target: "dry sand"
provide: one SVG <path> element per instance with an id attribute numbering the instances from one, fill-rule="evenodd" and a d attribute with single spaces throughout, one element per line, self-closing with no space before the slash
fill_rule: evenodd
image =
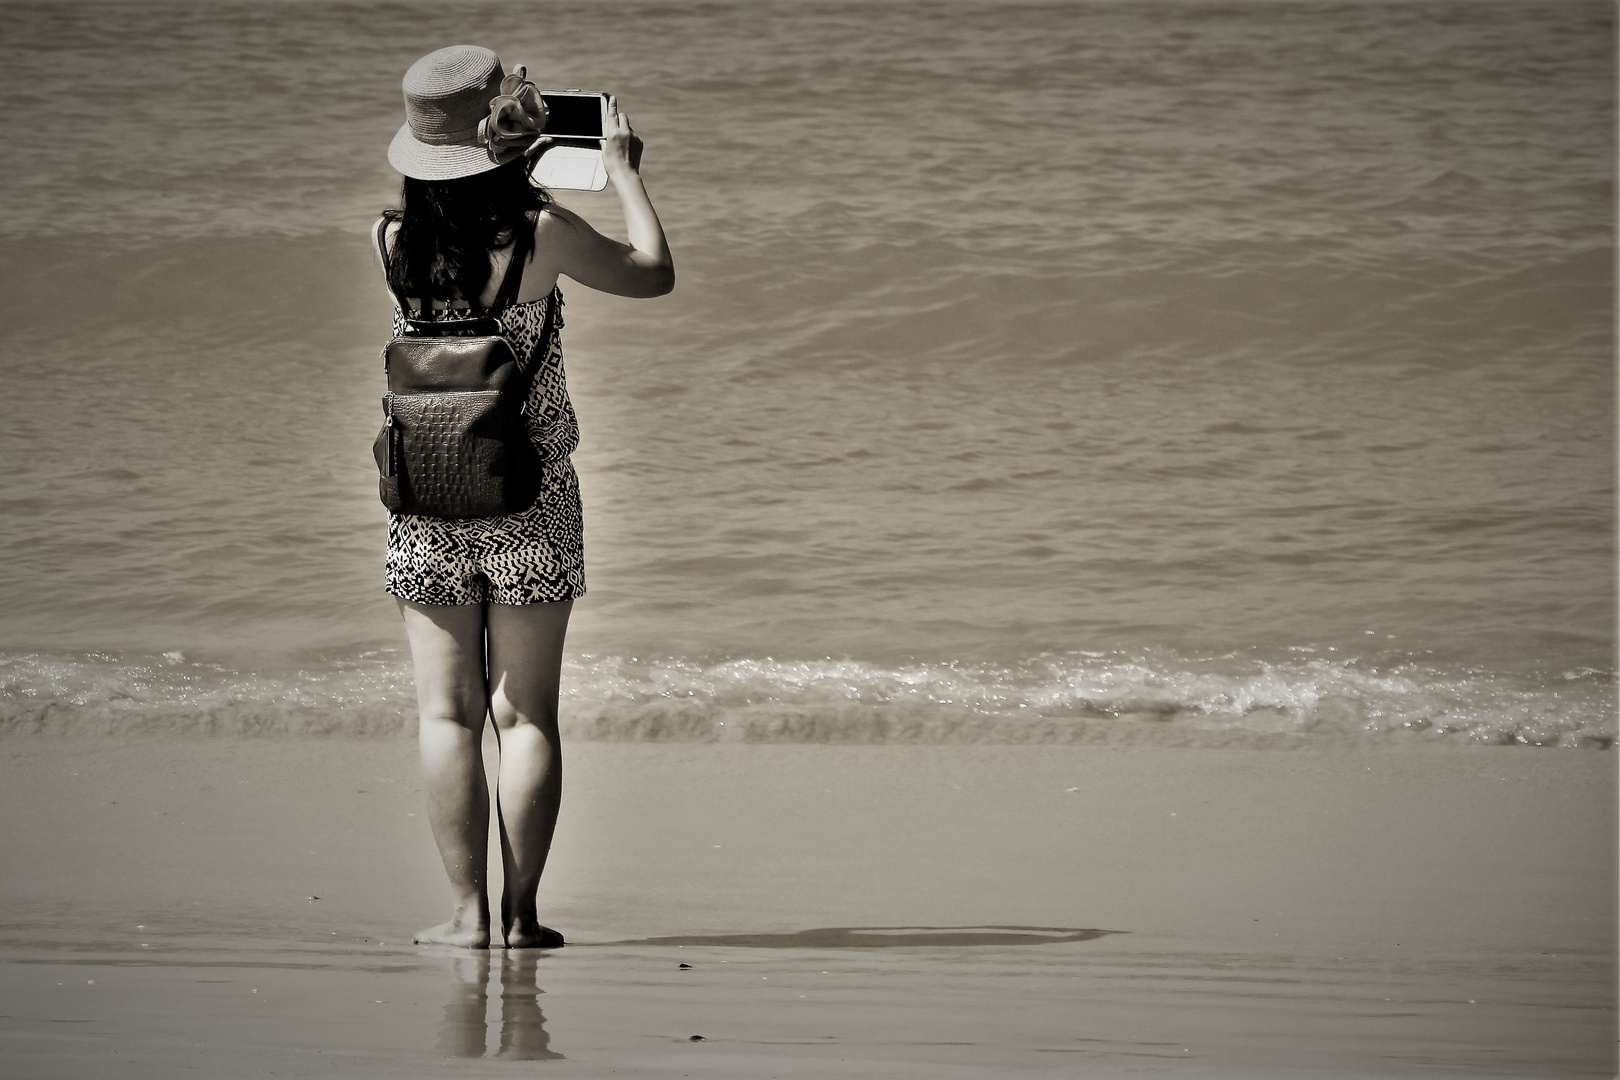
<path id="1" fill-rule="evenodd" d="M 1611 1076 L 1615 1070 L 1615 756 L 1599 752 L 1494 749 L 1337 753 L 1042 747 L 912 747 L 573 744 L 569 749 L 563 818 L 541 910 L 573 943 L 559 952 L 463 954 L 409 946 L 410 932 L 442 918 L 448 899 L 422 813 L 411 742 L 211 739 L 121 742 L 12 738 L 0 750 L 0 1076 L 897 1076 Z"/>

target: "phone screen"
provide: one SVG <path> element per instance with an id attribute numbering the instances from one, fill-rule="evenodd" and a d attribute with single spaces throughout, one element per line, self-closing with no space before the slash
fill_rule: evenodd
<path id="1" fill-rule="evenodd" d="M 602 116 L 602 94 L 587 94 L 583 95 L 542 93 L 542 98 L 550 111 L 542 134 L 563 138 L 582 138 L 599 139 L 603 137 Z"/>

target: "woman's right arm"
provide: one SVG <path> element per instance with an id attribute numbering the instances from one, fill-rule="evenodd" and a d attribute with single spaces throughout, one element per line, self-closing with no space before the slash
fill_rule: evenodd
<path id="1" fill-rule="evenodd" d="M 624 116 L 617 111 L 616 99 L 609 98 L 609 132 L 603 147 L 604 164 L 622 205 L 630 243 L 626 244 L 601 235 L 579 216 L 554 204 L 540 220 L 554 219 L 537 234 L 537 247 L 556 259 L 558 270 L 584 285 L 608 293 L 631 297 L 653 297 L 669 293 L 674 285 L 673 262 L 664 233 L 638 171 L 642 145 Z"/>

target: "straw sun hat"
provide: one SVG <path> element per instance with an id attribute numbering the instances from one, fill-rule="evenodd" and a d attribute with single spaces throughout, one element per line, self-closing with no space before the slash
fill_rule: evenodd
<path id="1" fill-rule="evenodd" d="M 446 180 L 483 173 L 517 158 L 533 145 L 545 123 L 546 108 L 522 65 L 506 76 L 495 53 L 479 46 L 455 45 L 434 52 L 413 63 L 402 80 L 407 119 L 391 143 L 388 154 L 391 165 L 406 176 L 426 180 Z"/>

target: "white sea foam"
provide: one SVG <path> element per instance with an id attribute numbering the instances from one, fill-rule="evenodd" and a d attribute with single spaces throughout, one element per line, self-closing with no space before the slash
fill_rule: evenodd
<path id="1" fill-rule="evenodd" d="M 1183 746 L 1500 745 L 1610 747 L 1616 739 L 1614 676 L 1599 671 L 1569 671 L 1538 679 L 1481 672 L 1443 672 L 1411 662 L 1369 671 L 1359 663 L 1318 659 L 1276 662 L 1229 657 L 1195 660 L 1164 655 L 1071 654 L 1039 657 L 1009 666 L 956 662 L 880 665 L 857 660 L 738 658 L 710 662 L 673 658 L 584 657 L 566 664 L 560 715 L 566 736 L 598 740 L 874 743 L 1085 743 Z M 400 655 L 385 653 L 322 660 L 276 671 L 254 671 L 163 656 L 6 656 L 0 659 L 0 732 L 61 735 L 180 734 L 394 736 L 411 732 L 416 712 L 409 668 Z"/>

